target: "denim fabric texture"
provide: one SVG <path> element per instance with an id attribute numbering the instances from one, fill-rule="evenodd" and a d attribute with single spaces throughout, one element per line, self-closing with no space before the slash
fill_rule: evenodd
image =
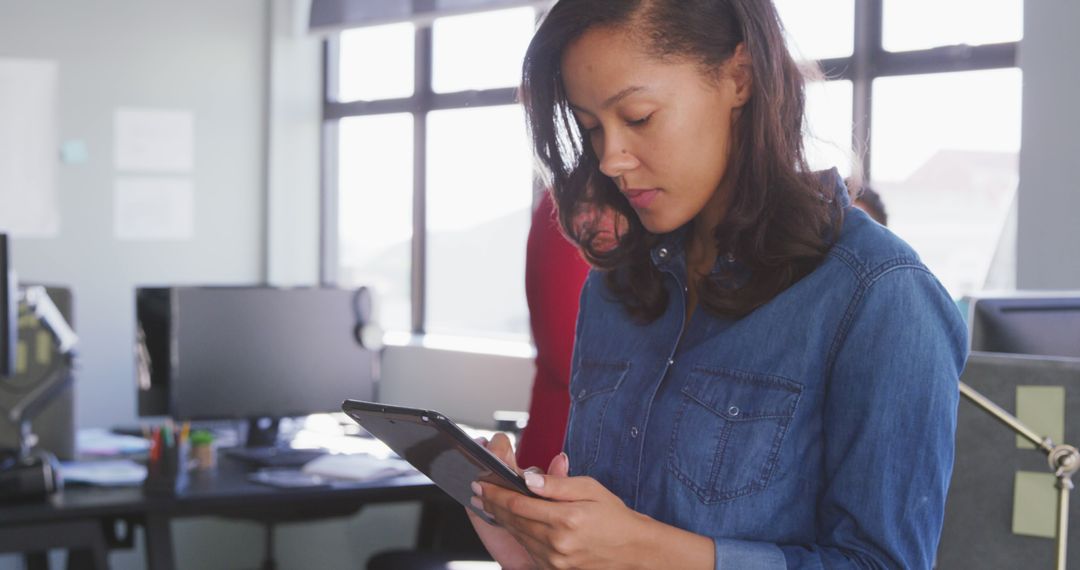
<path id="1" fill-rule="evenodd" d="M 593 270 L 582 291 L 570 385 L 571 409 L 565 445 L 573 476 L 592 476 L 633 509 L 660 521 L 714 539 L 717 569 L 816 568 L 931 568 L 937 547 L 953 460 L 959 377 L 967 354 L 965 325 L 952 299 L 909 246 L 851 204 L 837 172 L 822 173 L 835 182 L 835 199 L 846 214 L 842 231 L 819 268 L 741 320 L 720 318 L 697 309 L 684 329 L 686 295 L 685 228 L 667 235 L 651 252 L 671 297 L 665 314 L 647 326 L 634 322 L 605 287 L 604 275 Z M 722 255 L 717 268 L 739 261 Z"/>

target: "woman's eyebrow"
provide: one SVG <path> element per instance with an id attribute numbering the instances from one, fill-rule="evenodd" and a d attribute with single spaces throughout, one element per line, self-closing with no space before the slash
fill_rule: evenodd
<path id="1" fill-rule="evenodd" d="M 647 87 L 639 85 L 634 85 L 623 89 L 605 100 L 601 105 L 601 109 L 606 109 L 616 104 L 630 95 L 648 90 Z M 574 110 L 591 114 L 591 112 L 571 102 L 568 105 Z"/>

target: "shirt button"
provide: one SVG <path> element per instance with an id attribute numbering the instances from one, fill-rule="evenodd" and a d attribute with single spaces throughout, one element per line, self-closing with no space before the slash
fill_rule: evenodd
<path id="1" fill-rule="evenodd" d="M 586 396 L 587 392 L 585 389 L 581 389 L 578 394 L 578 399 L 583 398 Z"/>
<path id="2" fill-rule="evenodd" d="M 734 254 L 734 253 L 729 252 L 726 258 L 728 262 L 735 262 L 736 258 Z"/>
<path id="3" fill-rule="evenodd" d="M 728 410 L 728 414 L 733 417 L 738 416 L 740 412 L 740 409 L 736 406 L 731 406 Z"/>
<path id="4" fill-rule="evenodd" d="M 657 250 L 657 255 L 661 260 L 665 259 L 669 256 L 669 252 L 667 248 L 663 247 L 662 247 Z"/>
<path id="5" fill-rule="evenodd" d="M 638 428 L 635 426 L 630 428 L 630 435 L 632 438 L 636 438 L 638 436 L 639 432 Z"/>
<path id="6" fill-rule="evenodd" d="M 674 359 L 668 359 L 667 361 L 667 365 L 670 366 L 674 364 Z"/>

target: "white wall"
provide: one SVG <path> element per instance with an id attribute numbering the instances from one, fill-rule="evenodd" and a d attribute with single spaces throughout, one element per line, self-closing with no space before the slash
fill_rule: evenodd
<path id="1" fill-rule="evenodd" d="M 61 218 L 59 236 L 45 239 L 15 239 L 13 252 L 20 279 L 67 284 L 74 289 L 76 322 L 80 338 L 76 407 L 79 426 L 108 426 L 135 422 L 133 370 L 134 287 L 143 284 L 180 283 L 236 284 L 262 282 L 265 272 L 265 111 L 267 9 L 264 0 L 187 0 L 183 2 L 111 0 L 54 0 L 42 1 L 0 0 L 0 56 L 55 60 L 59 65 L 59 138 L 85 141 L 90 157 L 85 164 L 57 166 L 57 193 Z M 194 236 L 189 242 L 121 242 L 113 237 L 113 116 L 118 106 L 191 110 L 195 115 Z"/>
<path id="2" fill-rule="evenodd" d="M 1018 204 L 1017 286 L 1024 289 L 1080 289 L 1080 200 L 1080 172 L 1077 167 L 1080 149 L 1080 74 L 1076 73 L 1076 60 L 1080 52 L 1080 38 L 1075 29 L 1080 20 L 1080 4 L 1074 0 L 1029 0 L 1024 3 L 1025 32 L 1019 57 L 1023 75 L 1023 125 Z"/>
<path id="3" fill-rule="evenodd" d="M 322 39 L 309 36 L 306 29 L 309 0 L 273 0 L 270 48 L 268 166 L 268 280 L 273 285 L 315 285 L 319 279 L 321 126 L 322 108 Z"/>

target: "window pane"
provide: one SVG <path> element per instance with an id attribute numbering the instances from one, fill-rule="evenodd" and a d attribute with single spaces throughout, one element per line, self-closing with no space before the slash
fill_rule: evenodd
<path id="1" fill-rule="evenodd" d="M 517 105 L 440 111 L 429 114 L 427 219 L 428 225 L 427 331 L 436 333 L 528 338 L 528 316 L 524 290 L 524 258 L 531 213 L 533 171 L 531 150 L 526 135 L 521 108 Z"/>
<path id="2" fill-rule="evenodd" d="M 807 83 L 806 112 L 807 131 L 805 142 L 808 163 L 813 170 L 822 170 L 836 167 L 843 177 L 850 176 L 852 164 L 852 119 L 853 89 L 851 81 L 843 80 L 816 81 Z"/>
<path id="3" fill-rule="evenodd" d="M 373 288 L 376 321 L 386 329 L 407 331 L 411 329 L 410 287 L 413 187 L 413 118 L 411 113 L 344 118 L 339 123 L 339 233 L 340 282 L 344 286 L 366 285 Z"/>
<path id="4" fill-rule="evenodd" d="M 1018 180 L 1018 156 L 1021 138 L 1021 72 L 1017 69 L 882 78 L 873 82 L 872 187 L 880 193 L 888 212 L 890 228 L 910 243 L 955 298 L 983 288 L 990 273 L 996 253 L 1007 260 L 1014 243 L 1006 243 L 1008 213 L 1014 199 Z"/>
<path id="5" fill-rule="evenodd" d="M 530 7 L 442 18 L 435 20 L 433 27 L 433 91 L 441 93 L 507 87 L 515 87 L 520 83 L 522 60 L 536 25 L 536 11 Z"/>
<path id="6" fill-rule="evenodd" d="M 925 49 L 941 46 L 964 44 L 974 45 L 1018 41 L 1022 38 L 1023 24 L 1023 0 L 885 0 L 883 6 L 883 47 L 889 51 L 899 51 Z"/>
<path id="7" fill-rule="evenodd" d="M 411 22 L 343 31 L 340 36 L 339 68 L 337 100 L 344 102 L 362 100 L 366 101 L 410 97 L 414 91 L 415 28 Z"/>
<path id="8" fill-rule="evenodd" d="M 816 0 L 812 2 L 805 0 L 774 0 L 785 29 L 789 47 L 797 60 L 812 60 L 850 56 L 853 52 L 854 24 L 854 0 Z"/>

